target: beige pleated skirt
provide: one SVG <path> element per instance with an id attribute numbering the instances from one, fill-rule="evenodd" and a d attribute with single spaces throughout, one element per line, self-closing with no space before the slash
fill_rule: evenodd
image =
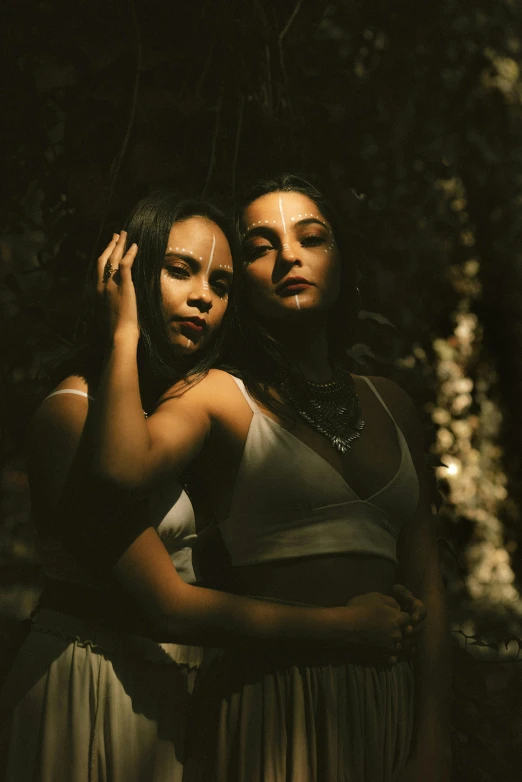
<path id="1" fill-rule="evenodd" d="M 183 782 L 394 782 L 403 770 L 409 751 L 413 719 L 413 676 L 411 663 L 403 660 L 390 668 L 360 665 L 332 659 L 292 662 L 255 654 L 222 652 L 199 676 L 192 698 L 188 753 Z"/>
<path id="2" fill-rule="evenodd" d="M 181 782 L 185 753 L 188 704 L 195 676 L 202 659 L 202 650 L 197 647 L 156 643 L 148 639 L 109 630 L 93 623 L 48 610 L 38 612 L 30 633 L 20 651 L 0 696 L 0 778 L 6 782 L 157 782 Z"/>

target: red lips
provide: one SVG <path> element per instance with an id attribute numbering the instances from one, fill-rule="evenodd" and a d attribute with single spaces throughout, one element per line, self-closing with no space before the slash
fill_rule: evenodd
<path id="1" fill-rule="evenodd" d="M 195 316 L 197 317 L 191 317 L 176 319 L 180 327 L 196 333 L 201 333 L 206 328 L 207 324 L 206 320 L 202 318 Z"/>
<path id="2" fill-rule="evenodd" d="M 313 285 L 305 278 L 297 276 L 288 277 L 276 287 L 276 294 L 282 295 L 295 293 Z"/>

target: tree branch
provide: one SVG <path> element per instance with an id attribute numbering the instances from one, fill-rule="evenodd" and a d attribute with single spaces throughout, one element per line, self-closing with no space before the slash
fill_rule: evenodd
<path id="1" fill-rule="evenodd" d="M 288 32 L 301 8 L 302 4 L 302 0 L 298 0 L 295 7 L 285 25 L 283 29 L 279 35 L 279 44 L 281 45 L 284 38 Z"/>

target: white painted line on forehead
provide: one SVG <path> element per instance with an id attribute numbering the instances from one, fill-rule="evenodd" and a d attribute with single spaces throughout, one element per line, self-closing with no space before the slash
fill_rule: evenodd
<path id="1" fill-rule="evenodd" d="M 282 222 L 283 232 L 285 235 L 286 233 L 286 226 L 283 209 L 281 196 L 279 196 L 279 208 Z"/>
<path id="2" fill-rule="evenodd" d="M 207 275 L 208 276 L 213 259 L 215 250 L 215 246 L 216 242 L 215 234 L 213 232 L 212 239 L 212 244 L 209 261 L 206 273 Z"/>

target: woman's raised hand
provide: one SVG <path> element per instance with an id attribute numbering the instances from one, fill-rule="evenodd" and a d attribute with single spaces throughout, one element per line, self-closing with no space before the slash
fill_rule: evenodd
<path id="1" fill-rule="evenodd" d="M 124 332 L 139 336 L 139 329 L 135 289 L 132 278 L 131 270 L 138 248 L 136 244 L 132 244 L 130 248 L 124 253 L 127 233 L 123 231 L 119 234 L 114 234 L 112 240 L 98 259 L 97 266 L 97 291 L 99 296 L 105 304 L 105 310 L 108 318 L 110 331 L 112 336 L 120 332 Z"/>

